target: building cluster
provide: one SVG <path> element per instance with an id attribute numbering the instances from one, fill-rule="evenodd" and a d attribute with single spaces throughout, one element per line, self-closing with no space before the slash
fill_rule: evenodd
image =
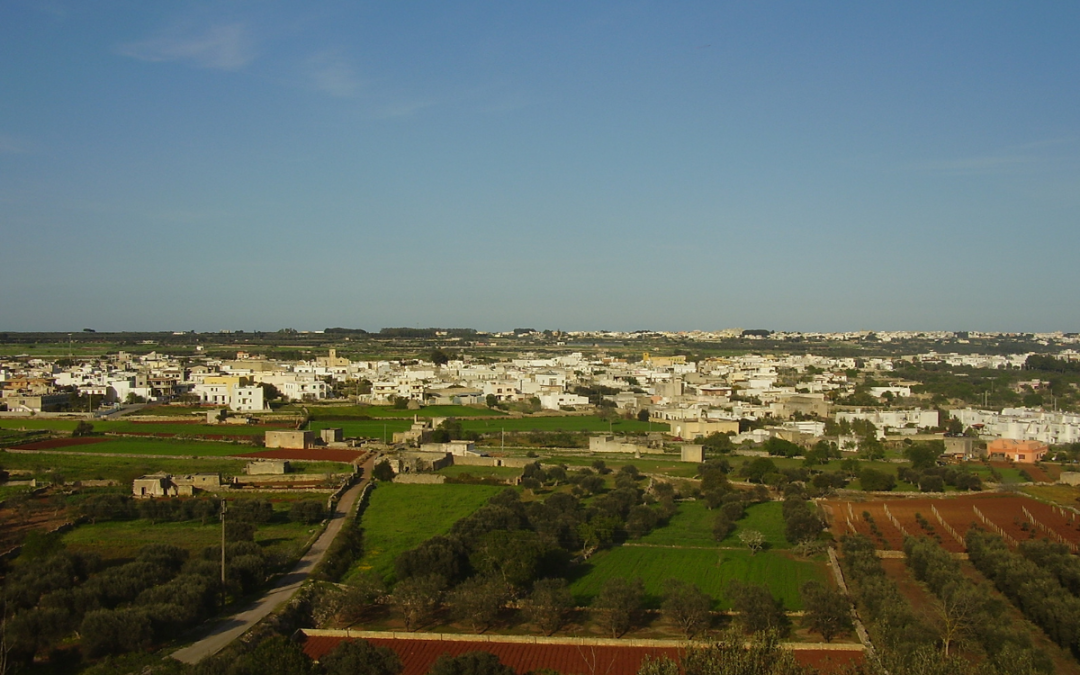
<path id="1" fill-rule="evenodd" d="M 985 438 L 1003 438 L 1027 441 L 1035 441 L 1052 445 L 1075 443 L 1080 443 L 1080 414 L 1051 411 L 1028 408 L 1006 408 L 1000 411 L 967 408 L 950 411 L 950 414 L 965 426 L 973 429 Z"/>
<path id="2" fill-rule="evenodd" d="M 890 358 L 855 359 L 809 355 L 746 355 L 690 361 L 684 356 L 658 356 L 645 352 L 633 359 L 577 353 L 543 357 L 528 353 L 512 359 L 489 363 L 466 357 L 436 363 L 427 361 L 351 360 L 331 349 L 327 355 L 299 361 L 275 360 L 240 352 L 233 359 L 178 358 L 156 353 L 134 355 L 122 352 L 102 359 L 58 360 L 34 359 L 0 361 L 1 401 L 9 412 L 32 412 L 64 409 L 76 392 L 94 403 L 116 404 L 128 401 L 185 400 L 252 414 L 267 409 L 268 390 L 289 401 L 317 401 L 335 397 L 379 405 L 404 402 L 412 407 L 437 404 L 527 403 L 549 411 L 583 409 L 601 403 L 623 413 L 667 424 L 673 436 L 689 440 L 719 432 L 735 435 L 734 441 L 761 442 L 775 435 L 796 442 L 823 435 L 825 418 L 841 421 L 870 420 L 882 434 L 909 433 L 939 426 L 938 412 L 931 409 L 847 409 L 833 413 L 829 401 L 854 393 L 853 369 L 889 373 L 896 363 Z M 1055 444 L 1080 442 L 1080 415 L 1022 408 L 997 411 L 966 409 L 953 412 L 965 427 L 975 429 L 983 438 L 1005 438 Z M 1021 365 L 1028 355 L 963 355 L 927 353 L 902 358 L 960 366 L 1011 368 Z M 910 383 L 896 382 L 870 388 L 868 394 L 884 401 L 902 401 L 911 396 Z M 740 420 L 766 420 L 772 425 L 740 433 Z M 1070 359 L 1078 355 L 1067 349 L 1058 358 Z M 1037 388 L 1038 381 L 1023 383 Z"/>

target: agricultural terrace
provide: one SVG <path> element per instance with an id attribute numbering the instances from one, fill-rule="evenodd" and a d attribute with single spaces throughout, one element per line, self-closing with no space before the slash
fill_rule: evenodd
<path id="1" fill-rule="evenodd" d="M 222 438 L 237 437 L 246 438 L 262 436 L 267 430 L 287 428 L 293 428 L 287 425 L 210 425 L 197 422 L 169 422 L 124 420 L 90 420 L 96 433 L 128 434 L 154 436 L 204 436 L 212 438 Z M 43 430 L 71 432 L 81 420 L 61 419 L 34 419 L 13 418 L 3 420 L 3 428 L 10 429 Z"/>
<path id="2" fill-rule="evenodd" d="M 82 437 L 84 438 L 56 439 L 29 443 L 14 447 L 23 449 L 94 454 L 143 455 L 202 457 L 218 457 L 235 456 L 252 450 L 250 445 L 225 442 L 218 442 L 146 438 L 116 437 Z"/>
<path id="3" fill-rule="evenodd" d="M 386 440 L 391 441 L 393 433 L 405 431 L 411 428 L 412 420 L 388 420 L 335 421 L 311 422 L 307 427 L 317 433 L 322 429 L 331 428 L 342 428 L 345 438 L 372 438 L 381 439 L 385 436 Z"/>
<path id="4" fill-rule="evenodd" d="M 131 414 L 132 417 L 140 417 L 147 416 L 151 417 L 160 416 L 166 416 L 171 417 L 204 415 L 208 412 L 220 410 L 220 406 L 191 406 L 171 404 L 162 404 L 158 405 L 148 405 Z"/>
<path id="5" fill-rule="evenodd" d="M 680 502 L 676 513 L 665 526 L 656 529 L 638 540 L 643 544 L 669 546 L 717 547 L 717 543 L 713 536 L 713 527 L 718 511 L 708 509 L 703 500 Z M 791 546 L 784 535 L 784 524 L 781 502 L 765 502 L 749 506 L 746 510 L 746 516 L 735 523 L 736 529 L 718 545 L 727 548 L 745 549 L 738 538 L 740 532 L 747 530 L 759 531 L 765 536 L 767 549 L 786 549 Z"/>
<path id="6" fill-rule="evenodd" d="M 629 433 L 650 431 L 650 423 L 636 420 L 613 420 L 609 423 L 593 415 L 583 416 L 545 416 L 491 419 L 460 419 L 463 431 L 491 434 L 496 434 L 504 431 L 511 433 L 534 432 L 605 432 L 610 430 Z M 384 434 L 389 438 L 394 433 L 408 430 L 412 424 L 412 411 L 405 411 L 411 414 L 395 419 L 376 419 L 364 420 L 354 419 L 334 420 L 316 419 L 309 424 L 310 429 L 316 431 L 326 428 L 342 428 L 345 437 L 383 438 Z M 654 422 L 651 426 L 651 431 L 668 431 L 668 425 Z"/>
<path id="7" fill-rule="evenodd" d="M 242 475 L 248 461 L 216 458 L 195 459 L 181 458 L 155 458 L 135 455 L 124 457 L 73 454 L 17 453 L 0 452 L 0 462 L 6 469 L 32 471 L 38 478 L 60 475 L 64 481 L 95 480 L 114 480 L 129 488 L 131 481 L 140 476 L 161 471 L 177 475 L 200 473 L 219 473 L 226 476 Z M 348 465 L 334 462 L 293 462 L 293 468 L 298 473 L 332 473 L 349 471 Z"/>
<path id="8" fill-rule="evenodd" d="M 606 453 L 602 455 L 552 455 L 539 460 L 545 464 L 564 464 L 570 469 L 589 467 L 597 460 L 602 460 L 610 468 L 617 471 L 620 466 L 632 464 L 642 473 L 681 478 L 693 478 L 698 474 L 698 463 L 680 461 L 677 455 L 649 455 L 645 458 L 636 458 L 630 455 Z"/>
<path id="9" fill-rule="evenodd" d="M 675 578 L 696 584 L 713 598 L 716 608 L 729 608 L 725 593 L 726 585 L 733 580 L 764 585 L 792 611 L 802 608 L 798 587 L 810 579 L 826 580 L 823 562 L 796 559 L 783 549 L 791 547 L 784 536 L 784 523 L 781 502 L 765 502 L 748 507 L 744 518 L 736 522 L 736 528 L 719 546 L 711 533 L 717 511 L 707 509 L 703 500 L 680 502 L 677 512 L 664 527 L 657 528 L 634 543 L 629 543 L 598 554 L 585 564 L 570 586 L 579 604 L 586 604 L 602 587 L 604 582 L 610 577 L 643 578 L 650 605 L 658 608 L 665 580 Z M 767 549 L 752 556 L 739 541 L 738 534 L 745 530 L 761 531 L 766 537 Z"/>
<path id="10" fill-rule="evenodd" d="M 810 580 L 828 581 L 824 562 L 798 560 L 785 551 L 765 551 L 753 555 L 747 550 L 659 547 L 625 544 L 597 554 L 576 570 L 570 589 L 579 605 L 588 604 L 600 591 L 607 580 L 614 577 L 632 579 L 639 576 L 645 585 L 647 607 L 658 608 L 662 599 L 664 582 L 670 577 L 695 584 L 714 599 L 714 608 L 727 609 L 731 606 L 726 597 L 726 586 L 733 581 L 765 585 L 775 597 L 781 598 L 787 610 L 798 610 L 803 608 L 798 587 Z"/>
<path id="11" fill-rule="evenodd" d="M 980 494 L 950 498 L 883 499 L 867 501 L 828 500 L 822 504 L 835 536 L 856 532 L 866 535 L 883 550 L 902 550 L 904 535 L 934 537 L 947 551 L 960 552 L 966 550 L 961 540 L 971 526 L 976 524 L 1004 536 L 1010 544 L 1045 537 L 1075 546 L 1080 542 L 1080 517 L 1073 511 L 1023 496 L 1012 495 Z"/>
<path id="12" fill-rule="evenodd" d="M 216 517 L 204 524 L 198 521 L 157 522 L 141 519 L 122 521 L 111 521 L 80 525 L 64 535 L 63 542 L 68 549 L 79 552 L 94 553 L 108 561 L 134 558 L 143 546 L 156 543 L 169 544 L 181 547 L 196 555 L 206 548 L 220 546 L 221 526 Z M 290 495 L 271 499 L 275 513 L 271 522 L 259 524 L 255 531 L 255 540 L 270 558 L 283 561 L 296 559 L 302 554 L 308 541 L 318 530 L 319 526 L 288 521 L 288 512 L 292 501 L 299 499 L 323 499 L 325 495 Z"/>
<path id="13" fill-rule="evenodd" d="M 464 431 L 474 431 L 482 433 L 492 433 L 504 430 L 508 432 L 551 431 L 584 432 L 605 432 L 609 431 L 629 433 L 654 431 L 655 432 L 668 431 L 670 426 L 665 423 L 651 422 L 642 422 L 638 420 L 613 419 L 609 422 L 594 415 L 583 415 L 579 416 L 544 416 L 483 420 L 461 420 Z"/>
<path id="14" fill-rule="evenodd" d="M 306 411 L 311 419 L 320 421 L 333 420 L 362 420 L 367 418 L 376 419 L 411 419 L 415 416 L 420 418 L 447 417 L 463 418 L 468 417 L 493 417 L 506 416 L 505 412 L 493 409 L 458 405 L 428 406 L 416 410 L 400 409 L 388 406 L 322 405 L 291 405 L 278 410 L 283 413 L 294 412 L 301 415 Z"/>
<path id="15" fill-rule="evenodd" d="M 522 474 L 522 469 L 513 467 L 496 467 L 480 466 L 452 465 L 439 470 L 435 473 L 446 476 L 455 478 L 463 475 L 467 475 L 478 478 L 491 477 L 502 479 L 512 479 Z"/>
<path id="16" fill-rule="evenodd" d="M 421 485 L 378 483 L 371 492 L 369 504 L 363 512 L 360 525 L 364 532 L 364 553 L 349 575 L 372 569 L 386 581 L 394 578 L 394 561 L 400 553 L 412 549 L 431 537 L 448 532 L 454 523 L 472 513 L 506 487 L 462 484 Z"/>

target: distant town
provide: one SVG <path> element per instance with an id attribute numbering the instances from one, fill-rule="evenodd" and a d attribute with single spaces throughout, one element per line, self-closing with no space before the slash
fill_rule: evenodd
<path id="1" fill-rule="evenodd" d="M 322 331 L 111 333 L 0 333 L 0 570 L 4 585 L 0 673 L 17 672 L 262 673 L 268 663 L 292 663 L 284 672 L 401 674 L 550 672 L 587 673 L 675 673 L 688 648 L 710 663 L 741 663 L 767 653 L 776 673 L 900 672 L 1080 673 L 1074 650 L 1080 642 L 1080 354 L 1077 334 L 942 332 L 777 333 L 766 330 L 594 332 L 396 328 L 375 332 L 333 327 Z M 1007 568 L 1039 583 L 1017 583 Z"/>

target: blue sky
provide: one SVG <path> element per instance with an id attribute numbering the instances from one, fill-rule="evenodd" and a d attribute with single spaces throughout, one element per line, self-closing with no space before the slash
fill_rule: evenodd
<path id="1" fill-rule="evenodd" d="M 931 329 L 1031 331 L 1080 329 L 1080 39 L 1080 5 L 1074 3 L 542 2 L 179 2 L 8 0 L 0 5 L 0 330 L 195 330 L 413 326 L 580 329 L 704 329 L 764 327 L 779 330 Z"/>

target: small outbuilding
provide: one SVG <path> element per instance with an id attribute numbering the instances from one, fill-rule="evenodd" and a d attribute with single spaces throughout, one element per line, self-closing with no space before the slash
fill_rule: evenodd
<path id="1" fill-rule="evenodd" d="M 275 430 L 265 432 L 265 436 L 264 443 L 266 448 L 305 449 L 313 447 L 314 443 L 314 432 L 302 430 Z"/>

